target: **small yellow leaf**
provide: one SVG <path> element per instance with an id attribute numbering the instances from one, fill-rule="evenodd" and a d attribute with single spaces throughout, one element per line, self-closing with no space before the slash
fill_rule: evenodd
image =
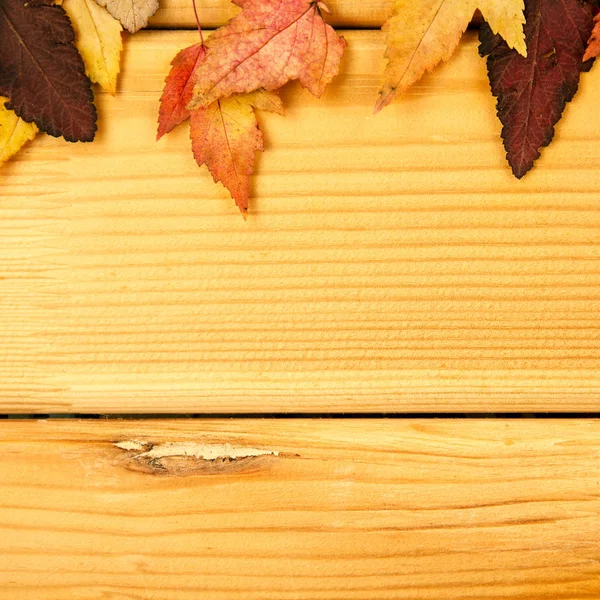
<path id="1" fill-rule="evenodd" d="M 264 110 L 276 113 L 280 115 L 284 115 L 284 109 L 282 101 L 280 97 L 277 93 L 267 91 L 263 89 L 259 89 L 252 92 L 238 96 L 238 101 L 242 104 L 250 105 L 259 110 Z"/>
<path id="2" fill-rule="evenodd" d="M 5 103 L 8 99 L 0 96 L 0 165 L 16 154 L 25 143 L 31 140 L 36 136 L 38 129 L 34 123 L 26 123 L 11 110 L 5 108 Z"/>
<path id="3" fill-rule="evenodd" d="M 394 13 L 382 28 L 386 35 L 388 64 L 385 75 L 386 79 L 375 108 L 376 112 L 387 105 L 398 95 L 407 89 L 438 64 L 449 59 L 454 52 L 476 9 L 479 8 L 494 32 L 500 34 L 510 46 L 526 56 L 525 36 L 523 31 L 524 17 L 524 0 L 395 0 Z"/>
<path id="4" fill-rule="evenodd" d="M 499 34 L 507 43 L 509 47 L 514 49 L 526 58 L 527 51 L 523 26 L 525 25 L 524 6 L 524 0 L 512 0 L 508 1 L 488 0 L 479 0 L 477 4 L 483 15 L 493 32 Z"/>
<path id="5" fill-rule="evenodd" d="M 106 8 L 109 13 L 115 18 L 119 20 L 123 27 L 131 33 L 135 33 L 140 29 L 146 26 L 150 17 L 155 14 L 159 7 L 159 0 L 96 0 L 99 5 Z"/>
<path id="6" fill-rule="evenodd" d="M 113 95 L 116 93 L 117 81 L 117 76 L 120 70 L 120 56 L 122 48 L 121 32 L 122 28 L 118 20 L 112 17 L 105 8 L 101 7 L 93 0 L 63 0 L 62 5 L 71 20 L 76 38 L 75 44 L 81 55 L 85 65 L 86 73 L 93 82 L 97 83 L 106 91 Z"/>

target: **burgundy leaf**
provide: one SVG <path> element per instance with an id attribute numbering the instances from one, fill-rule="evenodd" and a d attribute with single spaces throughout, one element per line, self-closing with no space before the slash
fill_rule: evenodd
<path id="1" fill-rule="evenodd" d="M 584 63 L 582 59 L 593 27 L 592 7 L 577 0 L 526 0 L 525 5 L 527 54 L 526 58 L 512 49 L 484 23 L 480 30 L 480 54 L 487 57 L 487 65 L 492 93 L 498 98 L 497 111 L 503 126 L 502 133 L 508 161 L 516 177 L 521 178 L 529 171 L 540 154 L 540 148 L 549 144 L 554 136 L 554 126 L 559 120 L 567 103 L 572 99 L 578 88 L 580 72 L 591 68 L 591 63 Z"/>
<path id="2" fill-rule="evenodd" d="M 96 129 L 96 110 L 94 106 L 91 84 L 85 73 L 84 64 L 74 44 L 74 35 L 69 18 L 61 7 L 52 5 L 50 0 L 0 0 L 0 95 L 10 98 L 6 106 L 27 122 L 35 122 L 40 129 L 56 137 L 62 136 L 69 141 L 93 141 Z"/>

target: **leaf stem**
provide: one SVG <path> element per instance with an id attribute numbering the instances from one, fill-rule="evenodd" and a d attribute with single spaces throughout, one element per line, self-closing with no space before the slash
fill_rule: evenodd
<path id="1" fill-rule="evenodd" d="M 202 30 L 197 10 L 196 1 L 197 0 L 192 0 L 193 8 L 196 21 L 198 30 L 200 37 L 202 46 L 203 44 L 204 46 L 204 39 Z"/>

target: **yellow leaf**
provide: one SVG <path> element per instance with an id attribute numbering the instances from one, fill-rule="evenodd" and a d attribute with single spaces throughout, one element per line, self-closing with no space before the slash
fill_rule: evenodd
<path id="1" fill-rule="evenodd" d="M 524 12 L 524 0 L 479 0 L 477 4 L 493 32 L 502 36 L 509 46 L 519 52 L 522 56 L 527 57 L 527 51 L 524 30 L 525 19 Z"/>
<path id="2" fill-rule="evenodd" d="M 93 0 L 64 0 L 62 4 L 72 23 L 76 39 L 75 44 L 81 55 L 85 65 L 86 73 L 90 79 L 112 95 L 116 94 L 117 76 L 120 70 L 120 56 L 122 48 L 121 32 L 122 28 L 120 23 L 108 13 L 106 9 L 100 6 Z"/>
<path id="3" fill-rule="evenodd" d="M 523 27 L 524 21 L 524 0 L 395 0 L 394 13 L 382 28 L 386 35 L 388 64 L 385 75 L 386 79 L 375 108 L 375 112 L 389 104 L 398 94 L 402 93 L 438 64 L 449 59 L 454 52 L 476 9 L 479 8 L 494 32 L 500 34 L 510 46 L 525 56 L 526 48 Z"/>
<path id="4" fill-rule="evenodd" d="M 26 123 L 11 110 L 5 108 L 5 103 L 8 99 L 0 96 L 0 164 L 2 164 L 18 152 L 23 145 L 34 138 L 38 131 L 37 126 L 33 123 Z"/>

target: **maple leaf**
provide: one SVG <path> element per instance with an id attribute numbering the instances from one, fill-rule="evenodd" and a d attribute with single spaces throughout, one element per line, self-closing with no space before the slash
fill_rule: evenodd
<path id="1" fill-rule="evenodd" d="M 600 14 L 597 14 L 594 19 L 595 25 L 591 35 L 588 41 L 588 45 L 585 53 L 583 59 L 584 62 L 593 58 L 597 57 L 600 53 Z"/>
<path id="2" fill-rule="evenodd" d="M 70 19 L 75 33 L 75 44 L 84 62 L 86 73 L 93 83 L 98 83 L 104 90 L 113 95 L 116 93 L 117 77 L 120 70 L 120 57 L 122 49 L 121 24 L 93 0 L 64 0 L 62 4 Z"/>
<path id="3" fill-rule="evenodd" d="M 172 67 L 165 81 L 165 86 L 160 101 L 157 140 L 188 118 L 190 114 L 187 105 L 191 99 L 195 80 L 194 72 L 198 64 L 205 56 L 206 48 L 201 42 L 179 52 L 171 63 Z"/>
<path id="4" fill-rule="evenodd" d="M 237 94 L 215 101 L 211 105 L 190 111 L 187 106 L 192 95 L 198 66 L 206 59 L 206 48 L 203 43 L 198 43 L 179 52 L 172 61 L 170 71 L 165 81 L 165 87 L 160 100 L 157 140 L 190 117 L 190 133 L 194 157 L 200 166 L 206 164 L 215 181 L 223 183 L 228 189 L 243 215 L 247 212 L 250 188 L 250 175 L 252 174 L 256 150 L 263 151 L 263 139 L 255 113 L 255 108 L 283 114 L 283 105 L 277 93 L 260 90 L 245 94 Z"/>
<path id="5" fill-rule="evenodd" d="M 338 72 L 340 61 L 346 45 L 345 40 L 337 35 L 333 28 L 323 21 L 321 11 L 326 9 L 325 5 L 314 0 L 233 0 L 244 10 L 225 26 L 215 31 L 207 42 L 207 56 L 196 69 L 196 82 L 192 99 L 189 104 L 190 109 L 207 106 L 216 100 L 237 93 L 246 93 L 262 88 L 269 90 L 276 90 L 290 80 L 298 79 L 303 86 L 316 96 L 322 95 L 326 86 Z"/>
<path id="6" fill-rule="evenodd" d="M 480 9 L 494 31 L 504 37 L 510 46 L 525 55 L 526 51 L 523 33 L 523 0 L 396 0 L 393 14 L 382 28 L 386 35 L 387 48 L 385 53 L 388 63 L 385 73 L 385 82 L 375 106 L 375 113 L 385 107 L 398 95 L 402 93 L 438 64 L 449 59 L 454 52 L 476 9 Z"/>
<path id="7" fill-rule="evenodd" d="M 91 83 L 85 74 L 83 61 L 73 43 L 74 36 L 69 19 L 61 7 L 51 5 L 49 0 L 31 0 L 25 4 L 22 0 L 0 0 L 0 94 L 10 99 L 6 106 L 27 122 L 35 122 L 40 129 L 56 137 L 63 136 L 69 141 L 92 141 L 96 130 L 96 110 L 94 106 Z"/>
<path id="8" fill-rule="evenodd" d="M 34 123 L 27 123 L 17 116 L 13 111 L 6 108 L 5 104 L 9 99 L 0 96 L 0 165 L 19 151 L 19 150 L 26 142 L 31 140 L 36 136 L 38 129 Z"/>
<path id="9" fill-rule="evenodd" d="M 211 105 L 194 110 L 190 115 L 190 134 L 194 157 L 199 165 L 206 164 L 215 182 L 221 182 L 230 192 L 241 212 L 245 215 L 247 211 L 250 192 L 250 176 L 253 171 L 255 151 L 263 151 L 263 137 L 253 108 L 261 109 L 283 114 L 283 108 L 280 98 L 276 93 L 263 90 L 258 90 L 251 93 L 240 95 L 234 95 L 215 101 Z"/>
<path id="10" fill-rule="evenodd" d="M 124 28 L 133 33 L 146 26 L 150 17 L 155 14 L 159 7 L 159 0 L 95 0 L 99 5 L 106 8 L 111 15 L 121 23 Z"/>
<path id="11" fill-rule="evenodd" d="M 525 30 L 528 52 L 527 58 L 512 50 L 485 22 L 480 29 L 480 54 L 487 57 L 487 65 L 492 93 L 498 98 L 497 113 L 503 125 L 502 136 L 507 154 L 507 159 L 516 177 L 521 179 L 540 155 L 540 148 L 549 144 L 554 136 L 554 126 L 560 118 L 567 102 L 573 98 L 577 90 L 581 71 L 591 68 L 591 63 L 583 63 L 583 57 L 593 25 L 592 7 L 577 0 L 526 0 L 525 7 L 526 21 Z"/>

